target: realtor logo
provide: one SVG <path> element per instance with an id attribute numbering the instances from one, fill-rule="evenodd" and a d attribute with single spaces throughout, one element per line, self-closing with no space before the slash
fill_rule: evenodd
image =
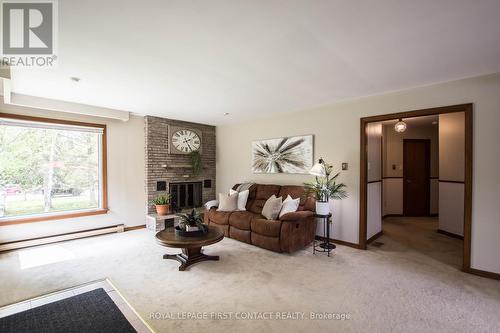
<path id="1" fill-rule="evenodd" d="M 53 63 L 56 58 L 54 50 L 55 41 L 56 11 L 57 3 L 53 1 L 35 1 L 30 2 L 20 1 L 1 1 L 2 35 L 2 60 L 6 61 L 12 66 L 39 67 L 53 67 Z"/>

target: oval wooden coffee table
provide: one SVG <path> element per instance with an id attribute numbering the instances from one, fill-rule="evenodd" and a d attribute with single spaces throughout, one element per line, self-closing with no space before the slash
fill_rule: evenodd
<path id="1" fill-rule="evenodd" d="M 192 264 L 208 260 L 219 260 L 219 256 L 214 256 L 206 255 L 201 252 L 201 248 L 218 242 L 224 238 L 224 234 L 217 228 L 210 227 L 207 234 L 195 237 L 184 237 L 176 235 L 173 228 L 169 228 L 159 232 L 156 235 L 156 239 L 158 243 L 164 246 L 174 248 L 182 248 L 182 253 L 174 255 L 166 254 L 162 258 L 176 260 L 182 264 L 179 267 L 179 271 L 183 271 Z"/>

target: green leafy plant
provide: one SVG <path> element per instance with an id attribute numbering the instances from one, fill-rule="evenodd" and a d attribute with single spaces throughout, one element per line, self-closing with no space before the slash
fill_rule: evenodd
<path id="1" fill-rule="evenodd" d="M 171 194 L 165 193 L 166 194 L 161 194 L 156 197 L 156 198 L 152 200 L 152 203 L 155 205 L 166 205 L 170 204 L 171 198 Z"/>
<path id="2" fill-rule="evenodd" d="M 192 168 L 193 173 L 194 175 L 198 175 L 201 174 L 203 167 L 203 165 L 201 155 L 199 151 L 194 151 L 190 153 Z"/>
<path id="3" fill-rule="evenodd" d="M 318 201 L 322 202 L 326 202 L 330 199 L 334 199 L 339 200 L 348 197 L 348 194 L 346 190 L 347 186 L 343 183 L 337 183 L 337 179 L 340 174 L 340 171 L 332 176 L 333 166 L 323 161 L 323 164 L 325 172 L 325 176 L 323 177 L 316 176 L 314 182 L 308 182 L 304 183 L 305 190 L 308 195 L 312 193 Z"/>
<path id="4" fill-rule="evenodd" d="M 185 214 L 177 214 L 177 215 L 180 219 L 179 224 L 181 228 L 185 230 L 187 225 L 188 226 L 197 226 L 200 230 L 207 231 L 206 227 L 203 223 L 203 219 L 199 213 L 194 209 L 189 213 Z"/>

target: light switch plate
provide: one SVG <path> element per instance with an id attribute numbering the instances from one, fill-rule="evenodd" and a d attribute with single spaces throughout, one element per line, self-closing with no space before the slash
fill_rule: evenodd
<path id="1" fill-rule="evenodd" d="M 344 162 L 343 164 L 342 162 L 342 169 L 343 171 L 348 170 L 348 163 Z"/>

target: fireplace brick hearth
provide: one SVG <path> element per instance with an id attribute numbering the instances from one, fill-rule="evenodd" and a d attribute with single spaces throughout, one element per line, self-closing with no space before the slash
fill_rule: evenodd
<path id="1" fill-rule="evenodd" d="M 146 193 L 147 197 L 146 210 L 148 214 L 154 213 L 155 209 L 150 203 L 153 198 L 160 193 L 170 192 L 169 184 L 187 182 L 191 183 L 198 182 L 202 182 L 202 203 L 215 199 L 216 164 L 215 158 L 216 150 L 215 143 L 216 135 L 214 126 L 200 124 L 180 121 L 151 116 L 145 116 L 145 155 Z M 201 139 L 202 143 L 201 154 L 203 165 L 203 169 L 200 175 L 194 176 L 192 172 L 190 156 L 179 154 L 169 154 L 169 126 L 183 127 L 201 132 Z M 157 190 L 158 182 L 166 182 L 166 191 L 160 191 Z"/>

